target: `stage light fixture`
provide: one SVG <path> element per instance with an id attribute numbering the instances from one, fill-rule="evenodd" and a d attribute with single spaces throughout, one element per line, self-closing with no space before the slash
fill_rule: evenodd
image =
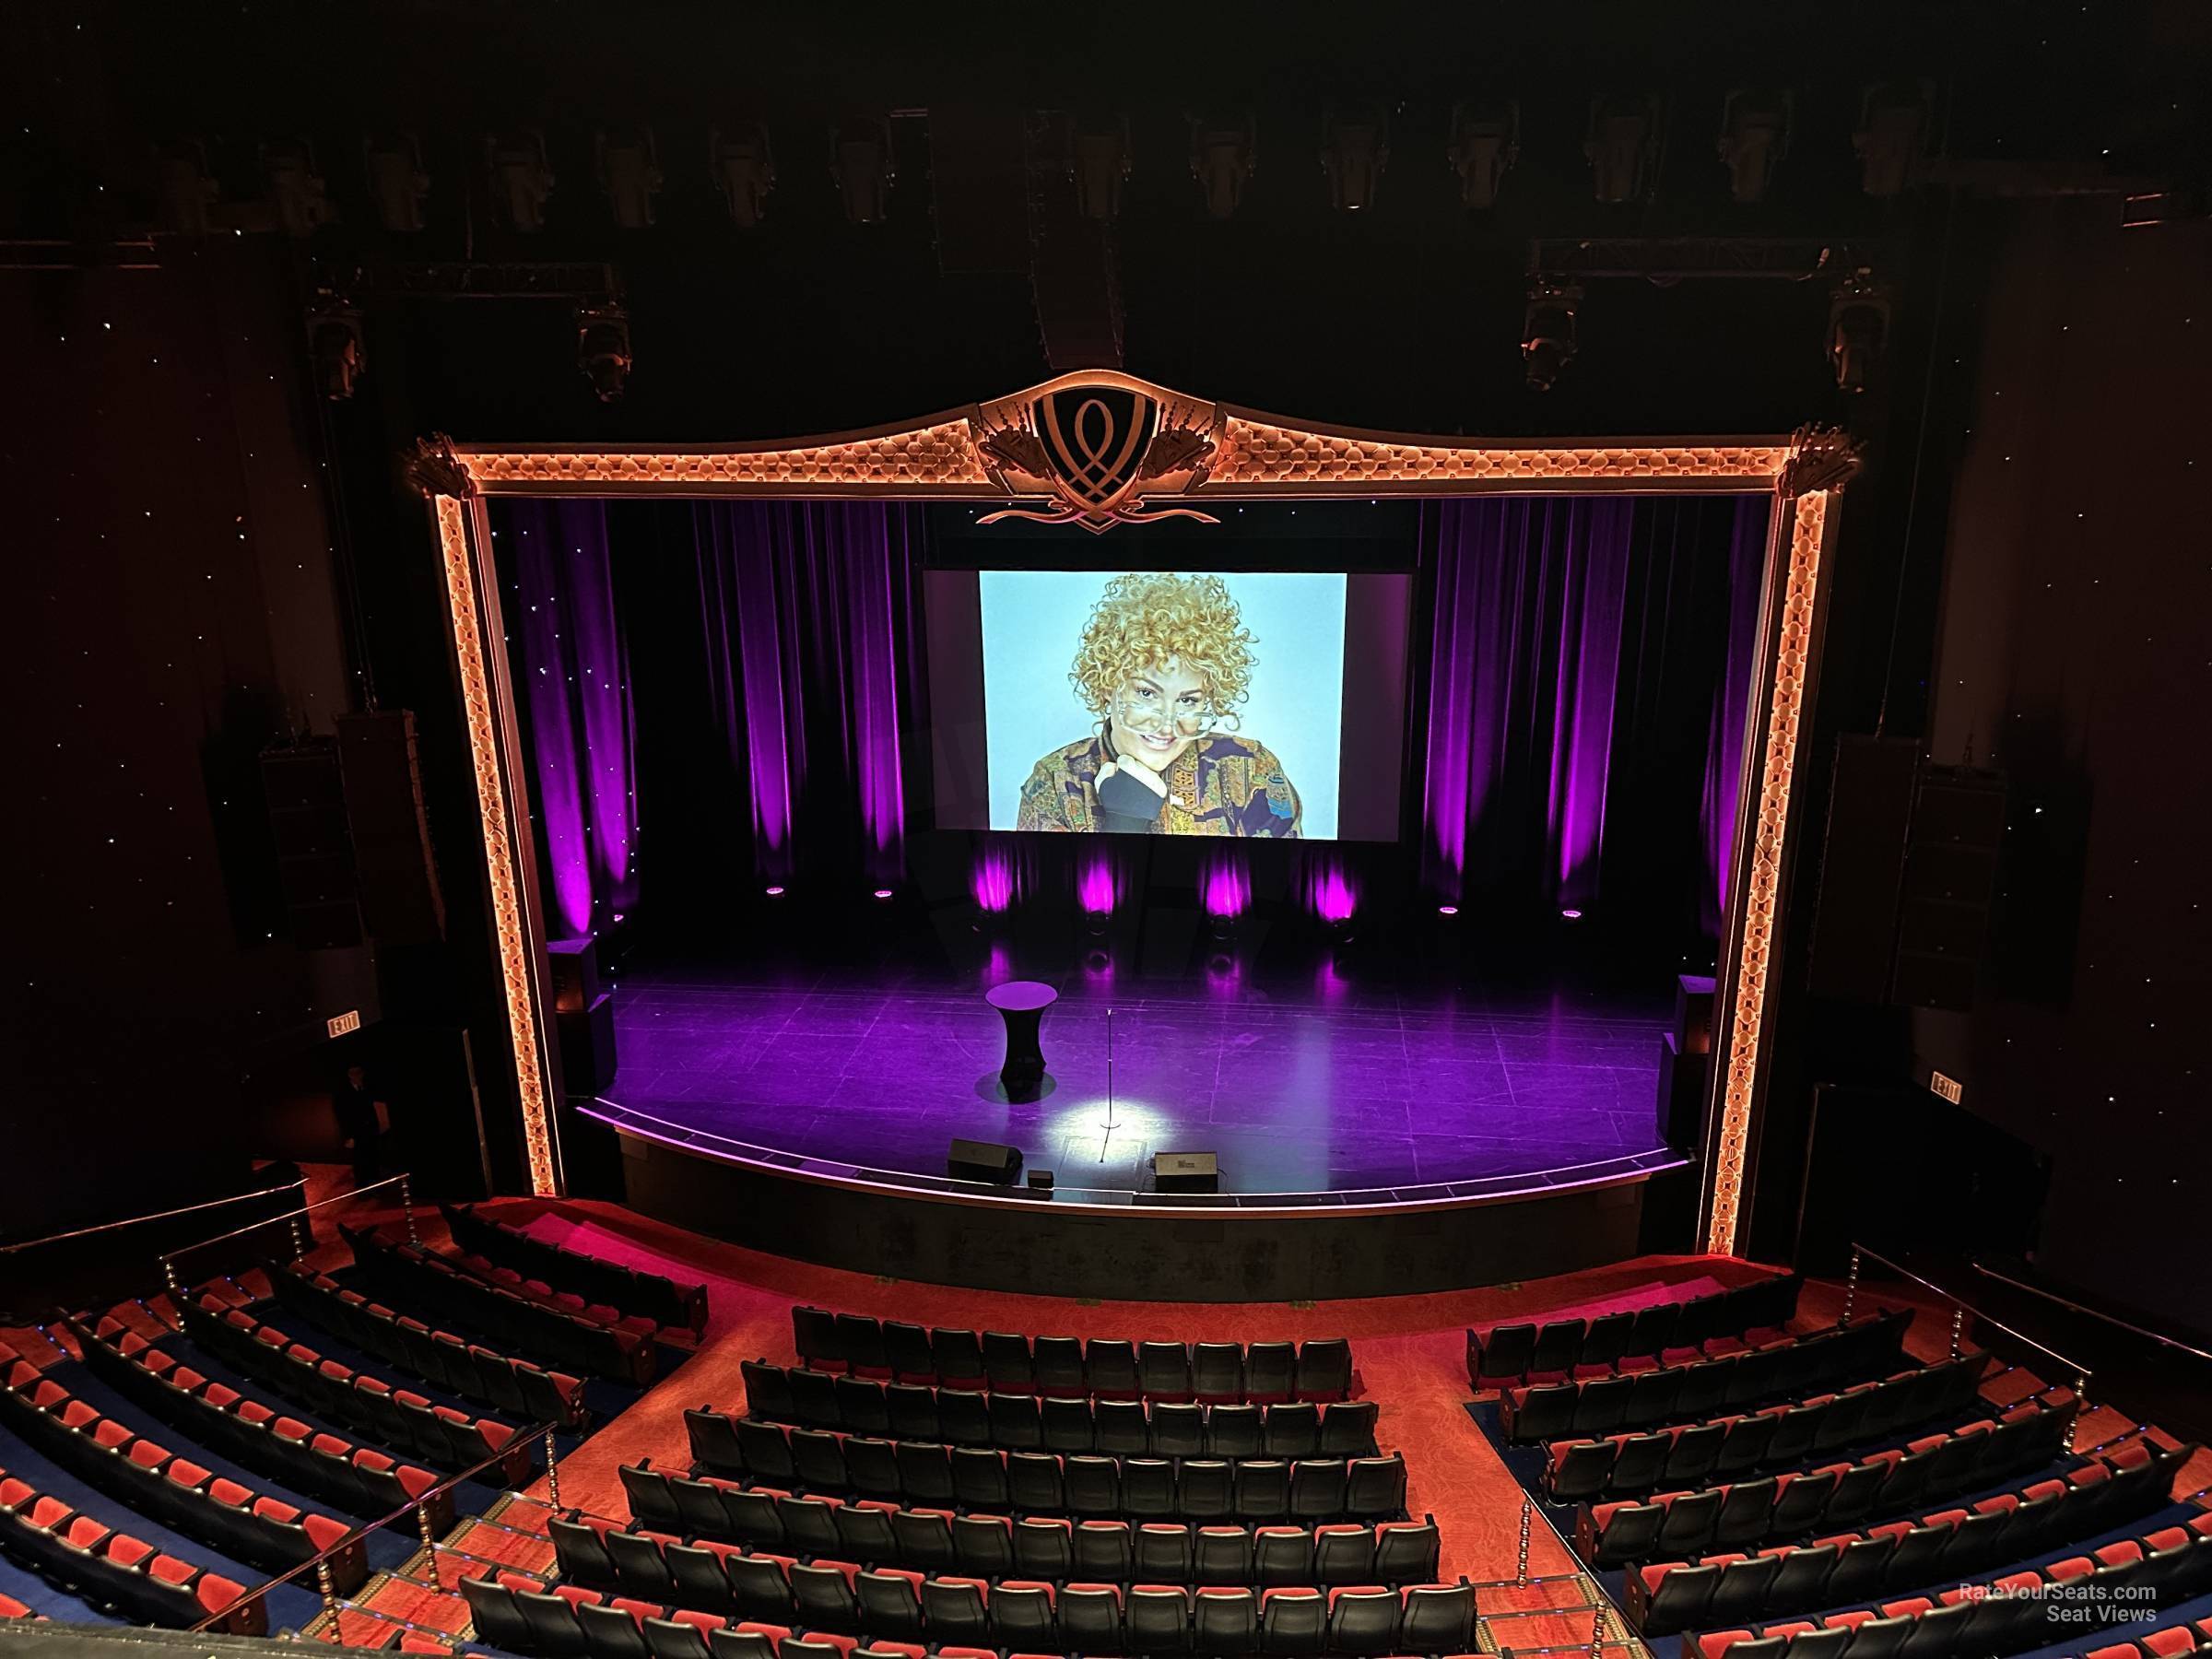
<path id="1" fill-rule="evenodd" d="M 848 221 L 855 225 L 881 223 L 888 215 L 888 194 L 897 179 L 889 120 L 878 114 L 849 118 L 833 130 L 831 172 L 839 189 Z"/>
<path id="2" fill-rule="evenodd" d="M 623 396 L 633 364 L 628 315 L 617 305 L 581 308 L 577 312 L 578 364 L 602 403 L 612 403 Z"/>
<path id="3" fill-rule="evenodd" d="M 766 896 L 775 898 L 784 896 L 786 889 L 782 885 L 770 885 L 763 889 Z"/>
<path id="4" fill-rule="evenodd" d="M 1578 286 L 1540 276 L 1531 282 L 1522 345 L 1526 382 L 1532 391 L 1549 391 L 1577 351 L 1577 312 L 1583 292 Z"/>
<path id="5" fill-rule="evenodd" d="M 364 141 L 364 160 L 370 191 L 384 230 L 410 234 L 424 229 L 423 206 L 432 182 L 423 167 L 418 139 L 407 133 L 371 136 Z"/>
<path id="6" fill-rule="evenodd" d="M 1731 199 L 1739 204 L 1755 204 L 1766 199 L 1776 170 L 1788 150 L 1794 122 L 1794 100 L 1788 91 L 1737 89 L 1727 98 L 1718 146 L 1719 158 L 1729 173 Z"/>
<path id="7" fill-rule="evenodd" d="M 1863 191 L 1870 196 L 1885 198 L 1900 195 L 1912 183 L 1920 166 L 1932 121 L 1933 89 L 1931 82 L 1888 82 L 1868 88 L 1863 100 L 1859 124 L 1853 135 L 1853 148 L 1861 162 Z"/>
<path id="8" fill-rule="evenodd" d="M 261 168 L 279 228 L 291 237 L 303 240 L 338 217 L 335 206 L 328 201 L 326 182 L 316 167 L 312 146 L 303 140 L 264 143 L 259 153 Z"/>
<path id="9" fill-rule="evenodd" d="M 1660 100 L 1654 94 L 1601 97 L 1593 102 L 1584 149 L 1592 167 L 1595 198 L 1601 203 L 1616 205 L 1638 201 L 1647 194 L 1654 180 L 1659 151 Z"/>
<path id="10" fill-rule="evenodd" d="M 651 128 L 640 126 L 601 130 L 595 138 L 595 160 L 600 185 L 607 196 L 615 222 L 622 229 L 649 229 L 654 222 L 653 198 L 663 187 L 664 176 L 657 161 L 657 150 Z"/>
<path id="11" fill-rule="evenodd" d="M 893 889 L 887 888 L 878 888 L 873 890 L 872 897 L 877 900 L 889 900 L 893 896 Z"/>
<path id="12" fill-rule="evenodd" d="M 1331 205 L 1336 210 L 1351 212 L 1371 209 L 1389 155 L 1387 112 L 1378 105 L 1360 104 L 1339 110 L 1333 107 L 1324 113 L 1321 162 L 1328 182 Z"/>
<path id="13" fill-rule="evenodd" d="M 1827 347 L 1839 389 L 1851 394 L 1864 392 L 1878 371 L 1888 334 L 1889 300 L 1868 269 L 1862 268 L 1843 276 L 1832 289 Z"/>
<path id="14" fill-rule="evenodd" d="M 1447 158 L 1460 178 L 1462 205 L 1473 211 L 1487 211 L 1495 206 L 1501 177 L 1517 160 L 1518 103 L 1511 100 L 1489 104 L 1462 100 L 1452 112 Z"/>
<path id="15" fill-rule="evenodd" d="M 1078 211 L 1083 218 L 1102 223 L 1118 218 L 1123 183 L 1130 177 L 1132 164 L 1128 120 L 1124 114 L 1090 122 L 1077 122 L 1071 141 L 1070 171 Z"/>
<path id="16" fill-rule="evenodd" d="M 1579 908 L 1561 908 L 1559 914 L 1562 919 L 1571 922 L 1575 922 L 1583 919 L 1583 913 Z"/>
<path id="17" fill-rule="evenodd" d="M 348 401 L 354 394 L 356 382 L 366 367 L 366 351 L 359 311 L 343 300 L 326 296 L 308 313 L 308 330 L 311 356 L 319 394 L 328 402 Z"/>
<path id="18" fill-rule="evenodd" d="M 544 206 L 557 182 L 549 164 L 543 133 L 534 129 L 521 129 L 487 138 L 486 153 L 494 202 L 501 223 L 508 229 L 522 233 L 536 233 L 544 229 Z"/>
<path id="19" fill-rule="evenodd" d="M 717 129 L 711 135 L 711 159 L 715 179 L 734 222 L 742 229 L 756 228 L 764 215 L 765 199 L 775 184 L 775 167 L 765 126 L 757 123 L 725 131 Z"/>
<path id="20" fill-rule="evenodd" d="M 1437 905 L 1437 913 L 1441 916 L 1448 918 L 1455 917 L 1459 913 L 1457 906 L 1450 903 Z"/>
<path id="21" fill-rule="evenodd" d="M 1249 112 L 1224 112 L 1192 119 L 1192 176 L 1199 182 L 1208 216 L 1220 220 L 1233 217 L 1256 163 L 1256 126 Z"/>

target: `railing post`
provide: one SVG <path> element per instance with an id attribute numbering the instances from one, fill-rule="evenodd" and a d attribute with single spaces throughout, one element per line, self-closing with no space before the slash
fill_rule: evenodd
<path id="1" fill-rule="evenodd" d="M 419 1535 L 424 1546 L 433 1589 L 442 1590 L 436 1542 L 427 1504 L 418 1504 L 416 1509 Z"/>
<path id="2" fill-rule="evenodd" d="M 1591 1640 L 1591 1652 L 1594 1659 L 1599 1659 L 1604 1644 L 1604 1612 L 1606 1598 L 1601 1588 L 1592 1580 L 1588 1585 L 1593 1597 L 1593 1621 Z"/>
<path id="3" fill-rule="evenodd" d="M 172 1297 L 182 1297 L 183 1290 L 183 1286 L 178 1274 L 171 1255 L 164 1254 L 160 1260 L 166 1287 Z"/>
<path id="4" fill-rule="evenodd" d="M 1861 1269 L 1861 1249 L 1854 1243 L 1850 1259 L 1847 1275 L 1842 1317 L 1842 1323 L 1848 1326 L 1853 1317 L 1858 1281 Z"/>
<path id="5" fill-rule="evenodd" d="M 290 1218 L 289 1229 L 293 1252 L 293 1260 L 297 1262 L 304 1258 L 311 1249 L 308 1238 L 303 1236 L 303 1215 L 294 1214 Z"/>
<path id="6" fill-rule="evenodd" d="M 1949 1356 L 1954 1362 L 1961 1357 L 1962 1349 L 1961 1338 L 1965 1309 L 1962 1304 L 1954 1303 L 1951 1324 Z"/>
<path id="7" fill-rule="evenodd" d="M 558 1455 L 554 1429 L 549 1426 L 546 1433 L 546 1452 L 548 1494 L 552 1507 L 558 1512 L 560 1506 L 558 1469 Z"/>
<path id="8" fill-rule="evenodd" d="M 316 1577 L 325 1619 L 326 1638 L 334 1642 L 342 1642 L 342 1635 L 338 1629 L 339 1616 L 334 1584 L 327 1558 L 316 1561 Z"/>
<path id="9" fill-rule="evenodd" d="M 2078 1430 L 2083 1418 L 2090 1407 L 2087 1396 L 2088 1378 L 2084 1374 L 2077 1376 L 2075 1391 L 2077 1396 L 2074 1414 L 2068 1423 L 2064 1441 L 2064 1450 L 2069 1454 L 2075 1453 Z"/>
<path id="10" fill-rule="evenodd" d="M 405 1214 L 409 1244 L 419 1248 L 420 1242 L 414 1206 L 411 1194 L 411 1175 L 403 1171 L 399 1178 L 400 1195 Z"/>
<path id="11" fill-rule="evenodd" d="M 1529 1571 L 1530 1530 L 1533 1500 L 1524 1489 L 1523 1503 L 1520 1510 L 1516 1580 L 1517 1584 L 1525 1585 L 1528 1582 Z"/>

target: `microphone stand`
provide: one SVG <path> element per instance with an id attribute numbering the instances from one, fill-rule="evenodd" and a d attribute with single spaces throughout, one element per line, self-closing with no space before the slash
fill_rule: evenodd
<path id="1" fill-rule="evenodd" d="M 1108 1115 L 1102 1125 L 1105 1131 L 1100 1161 L 1104 1163 L 1106 1145 L 1116 1126 L 1114 1100 L 1112 1028 L 1112 1011 L 1110 1006 L 1106 1011 L 1106 1075 Z"/>

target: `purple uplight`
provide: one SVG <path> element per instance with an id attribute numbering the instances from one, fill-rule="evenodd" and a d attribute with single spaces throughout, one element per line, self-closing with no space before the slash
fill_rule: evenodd
<path id="1" fill-rule="evenodd" d="M 764 888 L 765 895 L 772 898 L 783 896 L 786 889 L 782 885 L 770 885 Z"/>
<path id="2" fill-rule="evenodd" d="M 893 889 L 887 888 L 878 888 L 873 890 L 872 897 L 878 900 L 888 900 L 893 897 Z"/>
<path id="3" fill-rule="evenodd" d="M 1317 918 L 1328 924 L 1340 924 L 1350 920 L 1357 910 L 1358 896 L 1350 877 L 1343 865 L 1332 861 L 1315 867 L 1311 873 L 1308 887 L 1310 905 Z"/>
<path id="4" fill-rule="evenodd" d="M 1249 904 L 1251 889 L 1249 875 L 1239 859 L 1232 854 L 1223 853 L 1210 858 L 1200 877 L 1200 892 L 1204 908 L 1210 916 L 1226 919 L 1241 915 Z"/>
<path id="5" fill-rule="evenodd" d="M 971 872 L 971 893 L 981 909 L 987 912 L 999 913 L 1010 909 L 1017 895 L 1018 882 L 1014 858 L 1010 851 L 1003 845 L 986 844 L 978 850 Z"/>
<path id="6" fill-rule="evenodd" d="M 1582 910 L 1575 908 L 1564 908 L 1559 912 L 1562 919 L 1571 922 L 1581 920 L 1583 914 Z"/>
<path id="7" fill-rule="evenodd" d="M 1116 886 L 1110 855 L 1102 850 L 1087 855 L 1079 866 L 1077 878 L 1078 901 L 1085 912 L 1093 915 L 1109 915 L 1115 906 Z"/>
<path id="8" fill-rule="evenodd" d="M 1437 906 L 1437 912 L 1441 915 L 1446 917 L 1455 917 L 1458 913 L 1458 906 L 1447 903 Z"/>

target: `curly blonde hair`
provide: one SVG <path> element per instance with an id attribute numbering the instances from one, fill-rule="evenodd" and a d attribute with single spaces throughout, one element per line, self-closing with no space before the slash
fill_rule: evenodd
<path id="1" fill-rule="evenodd" d="M 1199 674 L 1212 715 L 1227 715 L 1249 695 L 1256 638 L 1243 627 L 1240 608 L 1219 576 L 1138 572 L 1113 576 L 1088 615 L 1070 674 L 1071 682 L 1092 714 L 1104 715 L 1115 692 L 1144 672 L 1176 663 Z"/>

